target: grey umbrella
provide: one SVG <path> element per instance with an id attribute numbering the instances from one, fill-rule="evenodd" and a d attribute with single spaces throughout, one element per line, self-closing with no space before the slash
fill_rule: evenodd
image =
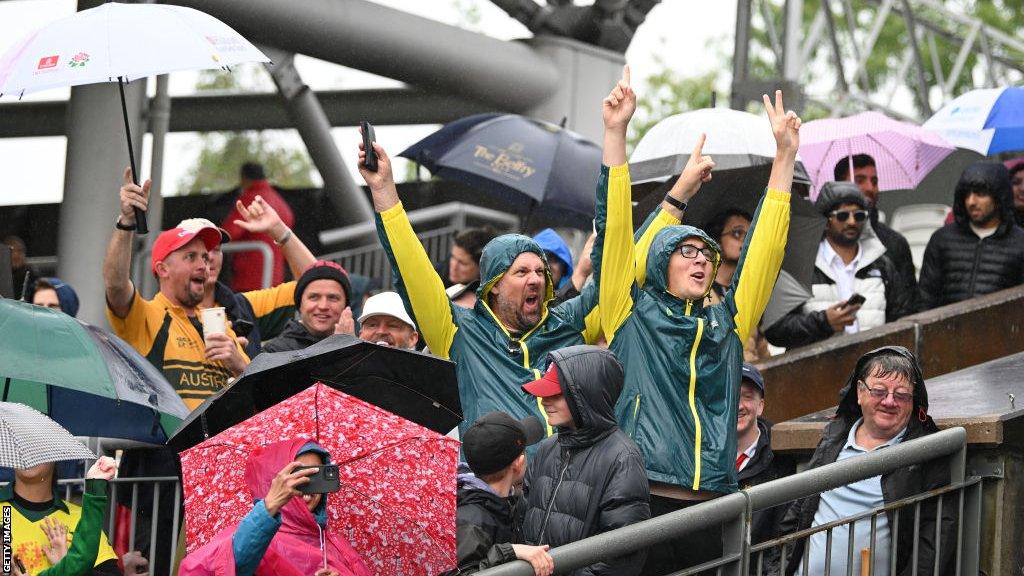
<path id="1" fill-rule="evenodd" d="M 34 409 L 22 404 L 5 402 L 0 402 L 0 466 L 18 469 L 26 469 L 41 463 L 73 460 L 96 459 L 95 455 L 65 429 L 51 419 Z"/>
<path id="2" fill-rule="evenodd" d="M 761 323 L 762 329 L 770 328 L 790 312 L 804 305 L 812 297 L 808 289 L 786 271 L 781 270 L 770 299 L 763 314 Z"/>

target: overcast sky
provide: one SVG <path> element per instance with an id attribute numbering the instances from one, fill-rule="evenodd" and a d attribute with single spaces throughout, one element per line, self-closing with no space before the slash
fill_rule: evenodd
<path id="1" fill-rule="evenodd" d="M 717 53 L 731 51 L 735 14 L 735 2 L 725 0 L 700 4 L 679 0 L 663 0 L 650 14 L 635 36 L 626 57 L 633 70 L 634 81 L 655 71 L 653 54 L 660 50 L 664 60 L 684 75 L 697 75 L 720 63 Z M 4 185 L 0 191 L 0 205 L 57 202 L 62 198 L 65 144 L 65 137 L 0 139 L 0 155 Z M 477 30 L 501 39 L 528 37 L 530 32 L 487 0 L 373 0 L 379 3 L 451 24 L 463 24 L 467 21 L 456 6 L 476 5 L 480 16 Z M 51 21 L 72 14 L 76 5 L 74 0 L 9 0 L 0 2 L 0 55 L 24 35 Z M 299 58 L 297 62 L 304 81 L 315 90 L 397 86 L 396 81 L 308 58 Z M 195 159 L 196 134 L 174 133 L 167 137 L 164 178 L 164 194 L 176 193 L 176 184 Z M 399 150 L 436 130 L 438 126 L 383 126 L 376 129 L 378 140 L 386 143 L 390 150 Z M 171 76 L 171 95 L 191 93 L 195 80 L 194 73 L 177 73 Z M 357 146 L 358 134 L 353 128 L 335 128 L 332 133 L 343 153 Z M 25 96 L 26 100 L 67 99 L 70 89 L 56 89 Z M 282 140 L 301 146 L 301 139 L 293 131 L 279 134 Z M 149 176 L 148 139 L 141 165 L 143 176 Z M 345 155 L 351 171 L 357 176 L 351 155 Z M 396 174 L 404 174 L 403 168 L 396 165 Z M 0 102 L 14 101 L 10 96 Z"/>

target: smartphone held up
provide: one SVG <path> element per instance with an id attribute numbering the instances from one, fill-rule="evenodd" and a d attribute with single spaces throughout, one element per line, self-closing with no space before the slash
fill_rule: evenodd
<path id="1" fill-rule="evenodd" d="M 378 160 L 373 145 L 375 141 L 375 134 L 373 126 L 368 121 L 360 121 L 360 129 L 362 137 L 363 147 L 365 151 L 365 160 L 363 164 L 367 170 L 374 172 L 378 171 Z"/>

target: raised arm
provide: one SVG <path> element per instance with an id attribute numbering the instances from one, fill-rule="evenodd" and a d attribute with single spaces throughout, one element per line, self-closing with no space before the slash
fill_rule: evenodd
<path id="1" fill-rule="evenodd" d="M 261 197 L 257 195 L 252 203 L 247 207 L 240 201 L 236 201 L 236 209 L 243 219 L 233 221 L 234 225 L 251 233 L 265 233 L 271 236 L 280 247 L 282 253 L 289 265 L 292 275 L 296 278 L 300 277 L 305 270 L 314 263 L 315 257 L 308 248 L 283 221 L 274 208 Z"/>
<path id="2" fill-rule="evenodd" d="M 379 239 L 391 263 L 396 289 L 403 299 L 431 352 L 438 356 L 447 358 L 457 330 L 450 302 L 444 289 L 443 282 L 434 269 L 425 249 L 413 230 L 399 198 L 392 174 L 392 167 L 388 156 L 380 144 L 373 144 L 378 160 L 378 170 L 374 172 L 365 169 L 365 152 L 360 143 L 359 170 L 370 189 L 377 214 L 376 220 Z"/>
<path id="3" fill-rule="evenodd" d="M 769 177 L 768 188 L 758 207 L 739 260 L 731 289 L 726 296 L 727 305 L 732 305 L 737 334 L 744 343 L 756 328 L 767 304 L 781 268 L 789 228 L 790 212 L 790 192 L 796 156 L 799 145 L 800 118 L 793 111 L 785 112 L 781 90 L 775 92 L 774 104 L 765 94 L 763 100 L 777 145 L 776 154 Z"/>
<path id="4" fill-rule="evenodd" d="M 106 299 L 111 312 L 118 318 L 125 318 L 129 311 L 135 289 L 130 279 L 131 262 L 134 231 L 115 228 L 108 245 L 103 265 L 103 275 Z M 145 212 L 148 205 L 148 198 L 152 181 L 146 180 L 141 187 L 132 182 L 131 169 L 126 167 L 120 192 L 120 213 L 117 221 L 121 227 L 133 227 L 136 223 L 134 209 L 138 208 Z"/>

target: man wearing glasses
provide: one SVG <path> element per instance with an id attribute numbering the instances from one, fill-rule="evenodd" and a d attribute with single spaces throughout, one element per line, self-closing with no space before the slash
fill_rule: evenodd
<path id="1" fill-rule="evenodd" d="M 790 348 L 811 344 L 841 333 L 852 334 L 890 322 L 913 312 L 913 294 L 900 279 L 899 273 L 889 254 L 870 226 L 867 200 L 858 186 L 850 182 L 829 182 L 824 185 L 815 203 L 816 208 L 827 218 L 826 228 L 817 253 L 810 297 L 804 305 L 793 310 L 766 331 L 767 340 L 774 345 Z"/>
<path id="2" fill-rule="evenodd" d="M 861 357 L 841 393 L 841 401 L 810 461 L 809 468 L 814 468 L 922 437 L 938 430 L 928 413 L 927 392 L 919 365 L 913 354 L 903 347 L 892 346 L 875 349 Z M 853 562 L 852 573 L 862 575 L 862 551 L 867 549 L 874 565 L 874 574 L 949 574 L 956 547 L 956 506 L 944 505 L 938 520 L 936 513 L 936 497 L 920 503 L 920 525 L 915 527 L 915 507 L 905 508 L 898 523 L 893 510 L 855 521 L 853 529 L 853 558 L 847 557 L 850 544 L 849 524 L 840 525 L 831 531 L 830 574 L 848 574 L 848 562 Z M 827 524 L 881 507 L 906 497 L 947 485 L 949 481 L 948 463 L 938 461 L 918 466 L 905 467 L 883 475 L 863 480 L 793 502 L 782 523 L 783 534 Z M 807 540 L 799 540 L 785 556 L 790 559 L 786 574 L 825 574 L 828 533 L 823 530 L 810 536 L 806 571 L 803 564 Z M 936 521 L 941 522 L 940 546 L 936 548 Z M 890 557 L 893 535 L 896 539 L 896 559 Z M 910 572 L 915 550 L 917 572 Z M 889 572 L 894 559 L 895 571 Z"/>

